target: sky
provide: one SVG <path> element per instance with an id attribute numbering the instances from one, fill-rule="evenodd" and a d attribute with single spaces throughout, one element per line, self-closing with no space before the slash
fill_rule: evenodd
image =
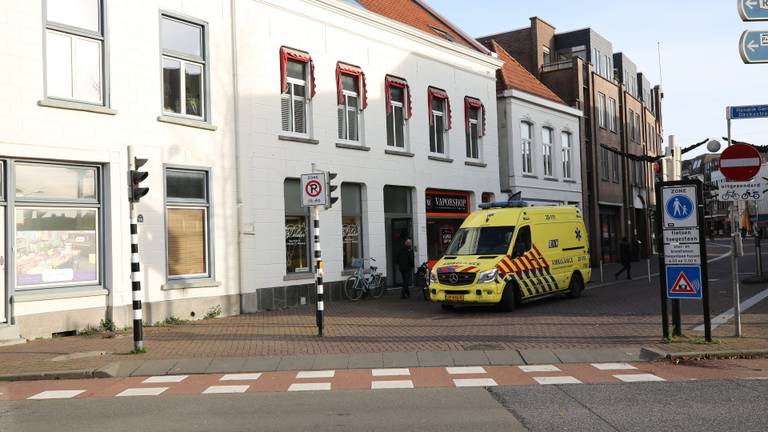
<path id="1" fill-rule="evenodd" d="M 662 83 L 664 96 L 662 107 L 665 144 L 669 135 L 675 135 L 676 143 L 684 148 L 707 138 L 720 138 L 726 136 L 727 124 L 725 117 L 726 106 L 768 104 L 768 64 L 744 65 L 739 53 L 739 39 L 744 30 L 768 30 L 768 22 L 746 23 L 741 21 L 735 0 L 647 0 L 641 1 L 617 0 L 612 2 L 589 0 L 570 1 L 564 0 L 427 0 L 428 4 L 471 36 L 478 37 L 530 26 L 529 17 L 538 16 L 554 26 L 558 33 L 589 27 L 611 41 L 615 52 L 624 52 L 654 84 Z M 760 145 L 768 145 L 768 119 L 733 121 L 733 139 Z M 661 78 L 657 44 L 661 43 Z M 684 155 L 688 157 L 703 153 L 697 151 Z"/>

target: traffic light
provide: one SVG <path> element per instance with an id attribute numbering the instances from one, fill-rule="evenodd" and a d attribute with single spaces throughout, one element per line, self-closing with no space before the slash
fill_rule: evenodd
<path id="1" fill-rule="evenodd" d="M 149 188 L 145 187 L 140 187 L 140 183 L 148 177 L 148 172 L 144 171 L 139 171 L 140 168 L 147 163 L 147 159 L 134 158 L 134 169 L 130 171 L 129 175 L 130 189 L 129 202 L 137 202 L 149 192 Z"/>
<path id="2" fill-rule="evenodd" d="M 332 195 L 334 191 L 338 189 L 338 186 L 333 184 L 333 180 L 337 177 L 338 173 L 326 172 L 326 183 L 325 187 L 326 193 L 326 209 L 330 208 L 337 202 L 339 198 Z"/>

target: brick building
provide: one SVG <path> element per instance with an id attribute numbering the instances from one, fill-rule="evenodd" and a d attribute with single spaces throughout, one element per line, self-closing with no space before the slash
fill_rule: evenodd
<path id="1" fill-rule="evenodd" d="M 534 76 L 546 85 L 567 104 L 582 111 L 580 134 L 581 152 L 582 198 L 591 241 L 593 262 L 612 262 L 618 260 L 618 245 L 623 235 L 639 246 L 637 250 L 642 255 L 649 252 L 654 203 L 652 170 L 650 164 L 633 162 L 607 150 L 605 146 L 633 154 L 656 155 L 660 153 L 663 133 L 661 114 L 661 86 L 651 87 L 650 83 L 625 54 L 615 53 L 611 42 L 590 28 L 557 34 L 555 27 L 537 17 L 532 17 L 530 27 L 480 38 L 485 43 L 494 40 L 507 51 Z"/>

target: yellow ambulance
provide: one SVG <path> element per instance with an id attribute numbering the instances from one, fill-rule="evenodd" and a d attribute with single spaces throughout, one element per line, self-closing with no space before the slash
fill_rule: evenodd
<path id="1" fill-rule="evenodd" d="M 483 204 L 465 220 L 442 258 L 436 263 L 431 272 L 430 299 L 448 309 L 456 305 L 497 304 L 509 312 L 522 302 L 562 294 L 578 297 L 591 277 L 589 241 L 581 212 L 574 206 L 550 207 L 531 207 L 521 201 L 504 202 Z"/>

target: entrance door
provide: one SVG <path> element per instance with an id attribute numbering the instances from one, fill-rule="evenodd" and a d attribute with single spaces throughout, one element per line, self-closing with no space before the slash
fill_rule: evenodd
<path id="1" fill-rule="evenodd" d="M 6 282 L 6 268 L 5 264 L 6 260 L 5 253 L 5 208 L 0 206 L 0 323 L 8 322 L 6 305 L 8 300 Z"/>
<path id="2" fill-rule="evenodd" d="M 412 229 L 412 218 L 397 218 L 391 220 L 390 231 L 390 236 L 391 254 L 389 262 L 390 285 L 395 286 L 399 286 L 402 281 L 399 268 L 397 264 L 397 256 L 404 246 L 405 240 L 410 238 L 413 242 Z"/>

